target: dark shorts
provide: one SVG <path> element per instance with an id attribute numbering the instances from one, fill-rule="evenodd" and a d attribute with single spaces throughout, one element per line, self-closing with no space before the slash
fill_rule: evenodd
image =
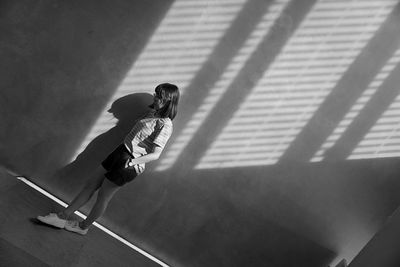
<path id="1" fill-rule="evenodd" d="M 121 186 L 131 181 L 138 175 L 136 171 L 133 166 L 125 167 L 127 161 L 132 158 L 131 154 L 127 149 L 124 144 L 121 144 L 110 154 L 107 157 L 101 164 L 107 171 L 104 175 L 109 180 L 116 184 L 116 185 Z"/>

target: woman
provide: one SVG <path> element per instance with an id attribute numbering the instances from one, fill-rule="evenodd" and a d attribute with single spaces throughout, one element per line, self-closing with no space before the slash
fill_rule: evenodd
<path id="1" fill-rule="evenodd" d="M 93 222 L 103 214 L 108 204 L 116 192 L 125 184 L 131 181 L 145 170 L 145 163 L 158 159 L 172 133 L 173 128 L 172 121 L 176 116 L 179 99 L 179 90 L 177 86 L 169 83 L 164 83 L 157 86 L 155 90 L 153 103 L 150 107 L 153 109 L 136 123 L 121 145 L 120 145 L 102 162 L 102 166 L 94 171 L 93 178 L 89 180 L 80 192 L 66 209 L 58 213 L 51 213 L 45 216 L 38 216 L 37 219 L 42 222 L 60 228 L 64 228 L 69 231 L 85 235 Z M 87 203 L 97 190 L 99 190 L 96 201 L 86 219 L 80 222 L 73 220 L 68 220 L 73 213 Z"/>

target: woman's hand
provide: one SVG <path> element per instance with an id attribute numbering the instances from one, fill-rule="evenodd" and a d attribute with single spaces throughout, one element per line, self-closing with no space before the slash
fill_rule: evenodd
<path id="1" fill-rule="evenodd" d="M 134 166 L 134 163 L 132 162 L 133 158 L 129 158 L 126 162 L 125 164 L 125 168 L 131 167 Z"/>
<path id="2" fill-rule="evenodd" d="M 152 152 L 135 158 L 128 159 L 125 165 L 125 167 L 130 167 L 139 164 L 141 164 L 156 160 L 158 159 L 162 151 L 161 147 L 155 146 Z"/>

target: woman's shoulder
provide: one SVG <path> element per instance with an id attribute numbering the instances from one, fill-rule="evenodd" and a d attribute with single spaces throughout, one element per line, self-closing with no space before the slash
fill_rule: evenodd
<path id="1" fill-rule="evenodd" d="M 171 126 L 172 128 L 172 123 L 171 119 L 167 117 L 168 118 L 163 118 L 159 117 L 158 119 L 157 117 L 157 122 L 162 125 L 165 126 L 163 125 Z"/>
<path id="2" fill-rule="evenodd" d="M 165 125 L 172 126 L 172 120 L 168 117 L 162 117 L 158 116 L 156 112 L 153 110 L 149 112 L 148 112 L 145 117 L 144 119 L 146 119 L 150 121 L 156 122 L 157 125 L 163 126 Z"/>

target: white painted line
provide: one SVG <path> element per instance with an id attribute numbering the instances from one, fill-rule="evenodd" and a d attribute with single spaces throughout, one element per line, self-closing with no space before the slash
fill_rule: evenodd
<path id="1" fill-rule="evenodd" d="M 98 223 L 94 222 L 93 225 L 124 244 L 133 249 L 144 256 L 153 261 L 164 267 L 168 267 L 170 266 L 156 258 L 145 251 L 139 248 L 120 236 Z M 65 207 L 69 206 L 64 202 L 48 192 L 38 186 L 24 177 L 20 176 L 17 176 L 17 179 L 23 182 L 32 188 L 36 190 L 47 197 L 51 199 L 60 205 L 64 207 Z M 75 214 L 84 219 L 87 217 L 82 213 L 76 210 Z"/>

